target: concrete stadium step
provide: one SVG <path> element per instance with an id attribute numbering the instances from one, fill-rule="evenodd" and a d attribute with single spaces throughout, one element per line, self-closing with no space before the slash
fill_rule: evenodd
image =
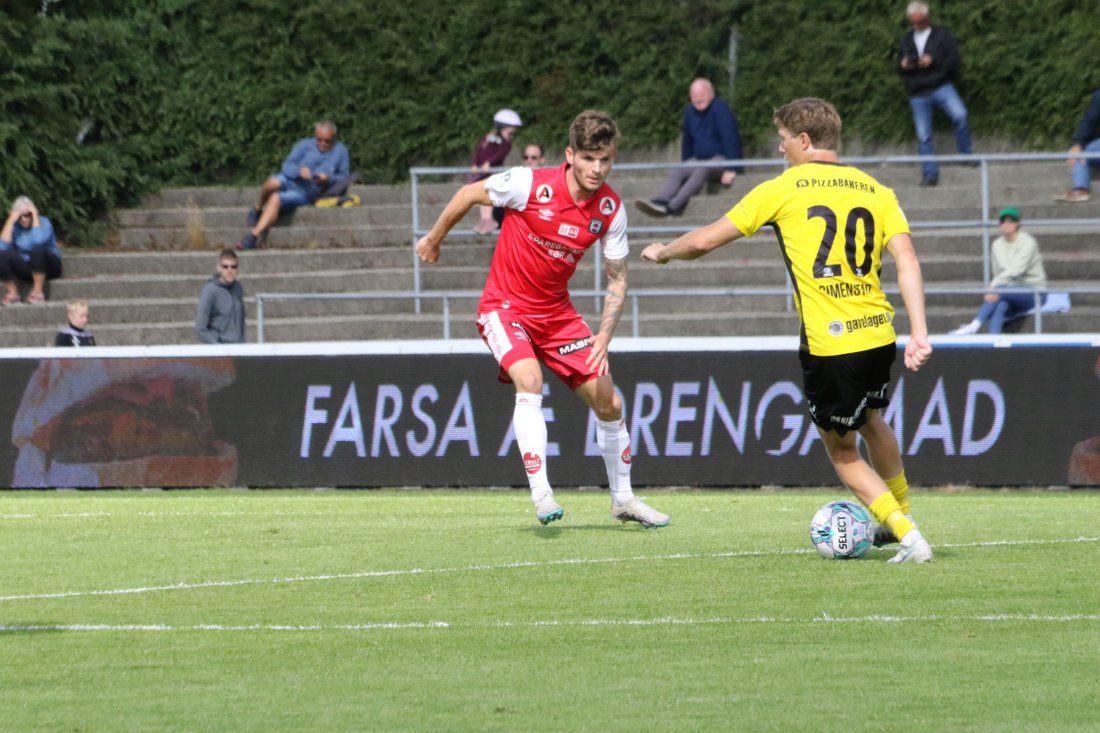
<path id="1" fill-rule="evenodd" d="M 218 249 L 200 251 L 108 252 L 66 250 L 63 259 L 64 279 L 159 275 L 171 274 L 210 277 L 216 270 Z M 258 250 L 238 253 L 242 261 L 242 278 L 262 274 L 314 270 L 320 263 L 327 270 L 353 270 L 379 268 L 400 268 L 412 265 L 413 252 L 411 245 L 364 248 L 336 248 L 320 250 Z"/>
<path id="2" fill-rule="evenodd" d="M 349 271 L 341 270 L 318 270 L 264 274 L 241 278 L 247 292 L 355 292 L 375 290 L 405 290 L 413 288 L 412 270 L 404 268 L 379 268 L 373 270 Z M 134 299 L 155 298 L 197 298 L 202 285 L 209 277 L 162 275 L 150 275 L 140 279 L 126 278 L 110 279 L 106 278 L 69 280 L 62 278 L 51 282 L 51 299 L 57 301 L 79 298 L 92 300 L 108 291 L 114 296 Z"/>

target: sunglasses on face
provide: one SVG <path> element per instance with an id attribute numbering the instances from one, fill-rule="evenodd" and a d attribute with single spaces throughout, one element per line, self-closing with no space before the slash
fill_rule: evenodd
<path id="1" fill-rule="evenodd" d="M 220 265 L 221 269 L 230 269 L 234 270 L 238 269 L 239 265 L 237 264 L 224 264 Z"/>

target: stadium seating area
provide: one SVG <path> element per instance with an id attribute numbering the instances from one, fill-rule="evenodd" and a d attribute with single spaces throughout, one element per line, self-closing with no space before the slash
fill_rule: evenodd
<path id="1" fill-rule="evenodd" d="M 64 301 L 78 296 L 92 302 L 92 329 L 100 345 L 141 345 L 195 343 L 193 321 L 198 290 L 214 270 L 216 250 L 240 239 L 245 211 L 256 195 L 253 189 L 202 188 L 166 190 L 139 209 L 115 212 L 111 246 L 98 251 L 65 250 L 65 277 L 52 283 L 47 305 L 9 307 L 0 311 L 0 337 L 7 346 L 46 346 L 65 319 Z M 241 278 L 250 300 L 249 341 L 256 341 L 255 293 L 344 293 L 414 289 L 410 186 L 357 187 L 362 205 L 346 209 L 299 209 L 293 218 L 274 227 L 264 248 L 242 254 Z M 684 297 L 643 298 L 640 310 L 640 336 L 792 335 L 798 324 L 782 296 L 690 297 L 690 290 L 701 287 L 783 287 L 786 279 L 770 229 L 701 261 L 658 267 L 633 261 L 629 279 L 633 288 L 683 289 Z M 1020 207 L 1026 228 L 1039 239 L 1052 290 L 1100 285 L 1100 248 L 1096 247 L 1097 226 L 1086 223 L 1043 225 L 1041 219 L 1100 219 L 1100 200 L 1081 204 L 1053 203 L 1050 194 L 1066 184 L 1064 166 L 1047 161 L 991 164 L 990 219 L 1005 204 Z M 276 301 L 265 306 L 266 341 L 440 338 L 443 334 L 440 302 L 427 300 L 417 315 L 410 300 L 344 300 Z M 917 167 L 871 166 L 868 171 L 895 189 L 912 224 L 980 219 L 979 169 L 945 166 L 938 188 L 919 188 Z M 981 230 L 977 229 L 913 229 L 929 289 L 982 286 Z M 438 266 L 422 268 L 422 286 L 429 291 L 480 289 L 491 255 L 494 238 L 473 235 L 450 237 Z M 774 174 L 775 169 L 758 169 L 740 177 L 732 191 L 696 196 L 681 219 L 651 219 L 630 207 L 630 226 L 693 226 L 714 220 L 755 183 Z M 1100 322 L 1100 294 L 1073 294 L 1069 312 L 1043 316 L 1045 333 L 1094 332 Z M 977 294 L 931 294 L 928 299 L 931 332 L 941 334 L 972 317 L 980 302 Z M 650 196 L 659 184 L 663 171 L 616 171 L 610 180 L 626 201 Z M 420 225 L 429 226 L 459 183 L 422 184 L 419 188 Z M 454 302 L 450 315 L 452 337 L 477 337 L 472 322 L 473 300 Z M 592 261 L 584 261 L 573 282 L 577 289 L 591 289 L 595 282 Z M 635 252 L 646 242 L 669 237 L 636 231 L 631 234 Z M 1017 321 L 1016 330 L 1033 331 L 1031 316 Z M 619 334 L 630 334 L 632 317 L 629 308 Z M 594 304 L 585 298 L 577 303 L 586 314 L 594 314 Z M 889 260 L 882 276 L 886 286 L 894 283 Z M 471 228 L 477 214 L 472 212 L 465 226 Z M 897 325 L 905 332 L 904 316 Z"/>

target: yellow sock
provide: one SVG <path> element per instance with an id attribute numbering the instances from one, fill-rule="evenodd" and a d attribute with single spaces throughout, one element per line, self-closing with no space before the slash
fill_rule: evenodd
<path id="1" fill-rule="evenodd" d="M 869 509 L 879 523 L 887 526 L 899 541 L 916 526 L 906 517 L 897 500 L 891 492 L 887 491 L 878 497 L 870 504 Z"/>
<path id="2" fill-rule="evenodd" d="M 908 499 L 908 493 L 909 489 L 906 477 L 904 471 L 892 479 L 885 480 L 885 482 L 891 493 L 897 501 L 903 513 L 908 515 L 911 511 L 910 503 Z"/>

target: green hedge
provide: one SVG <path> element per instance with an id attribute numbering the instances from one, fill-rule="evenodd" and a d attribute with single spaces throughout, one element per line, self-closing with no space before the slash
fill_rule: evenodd
<path id="1" fill-rule="evenodd" d="M 560 149 L 571 117 L 586 106 L 607 109 L 622 124 L 624 148 L 660 145 L 676 140 L 689 79 L 707 74 L 733 102 L 751 154 L 772 155 L 771 109 L 796 96 L 813 95 L 832 99 L 845 118 L 846 136 L 870 143 L 912 140 L 908 105 L 892 60 L 904 24 L 904 0 L 611 0 L 605 2 L 509 0 L 428 1 L 243 0 L 230 4 L 205 0 L 56 0 L 39 16 L 39 0 L 27 0 L 0 8 L 0 202 L 26 192 L 51 216 L 70 243 L 99 243 L 105 214 L 165 185 L 255 184 L 276 168 L 291 146 L 319 117 L 336 120 L 355 166 L 372 182 L 404 181 L 409 165 L 463 162 L 499 107 L 514 107 L 527 123 L 521 137 Z M 965 59 L 960 87 L 977 140 L 996 139 L 1027 149 L 1065 148 L 1091 90 L 1100 83 L 1092 35 L 1100 23 L 1100 5 L 1085 2 L 1006 0 L 933 1 L 933 19 L 955 30 Z M 733 95 L 729 95 L 728 37 L 735 26 L 739 35 Z"/>

